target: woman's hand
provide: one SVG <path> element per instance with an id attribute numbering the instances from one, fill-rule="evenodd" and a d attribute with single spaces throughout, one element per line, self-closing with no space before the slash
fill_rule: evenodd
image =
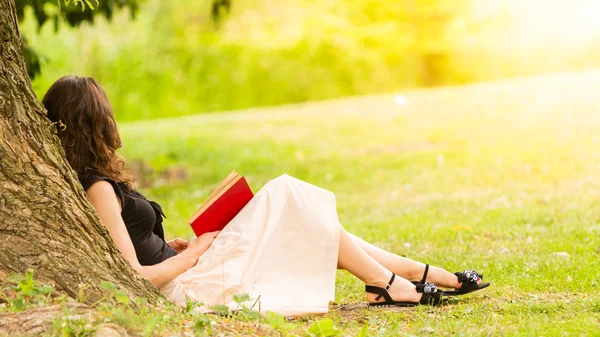
<path id="1" fill-rule="evenodd" d="M 188 244 L 187 248 L 182 254 L 187 255 L 197 261 L 200 256 L 208 249 L 216 237 L 221 231 L 215 231 L 213 232 L 207 232 L 196 238 L 191 239 Z"/>
<path id="2" fill-rule="evenodd" d="M 188 247 L 189 243 L 188 241 L 180 238 L 176 238 L 166 242 L 168 246 L 175 250 L 179 254 L 181 253 Z"/>

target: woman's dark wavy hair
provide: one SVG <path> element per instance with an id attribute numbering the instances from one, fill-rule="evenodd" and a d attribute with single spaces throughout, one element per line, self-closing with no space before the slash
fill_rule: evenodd
<path id="1" fill-rule="evenodd" d="M 78 175 L 80 181 L 84 180 L 88 174 L 97 174 L 125 184 L 128 189 L 132 189 L 134 181 L 131 175 L 124 167 L 124 160 L 116 151 L 122 144 L 114 117 L 111 105 L 104 91 L 94 79 L 89 77 L 65 76 L 58 80 L 49 88 L 42 101 L 48 113 L 48 118 L 57 126 L 59 138 L 66 153 L 67 160 Z"/>

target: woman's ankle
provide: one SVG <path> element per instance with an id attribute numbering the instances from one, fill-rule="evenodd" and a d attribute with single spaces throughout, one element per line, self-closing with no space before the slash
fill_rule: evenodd
<path id="1" fill-rule="evenodd" d="M 381 271 L 376 274 L 378 275 L 374 275 L 362 281 L 367 285 L 370 285 L 379 287 L 384 288 L 388 285 L 392 277 L 393 273 L 386 270 L 385 271 Z"/>
<path id="2" fill-rule="evenodd" d="M 460 287 L 460 283 L 458 283 L 458 279 L 457 276 L 449 272 L 442 268 L 436 267 L 436 273 L 437 277 L 435 279 L 435 284 L 445 288 L 456 288 Z"/>
<path id="3" fill-rule="evenodd" d="M 430 265 L 428 270 L 427 277 L 425 282 L 434 284 L 441 287 L 448 288 L 453 288 L 460 287 L 460 283 L 458 283 L 458 278 L 453 274 L 440 267 L 432 266 Z M 423 277 L 425 269 L 425 264 L 420 270 L 415 272 L 415 276 L 409 280 L 413 281 L 423 281 Z"/>

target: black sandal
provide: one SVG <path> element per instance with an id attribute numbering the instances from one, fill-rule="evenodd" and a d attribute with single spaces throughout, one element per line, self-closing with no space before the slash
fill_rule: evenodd
<path id="1" fill-rule="evenodd" d="M 417 285 L 421 284 L 425 284 L 426 283 L 426 279 L 428 274 L 429 266 L 430 268 L 429 264 L 426 264 L 425 267 L 424 273 L 422 278 L 421 281 L 410 281 L 414 284 Z"/>
<path id="2" fill-rule="evenodd" d="M 454 273 L 457 277 L 458 281 L 462 283 L 461 288 L 453 290 L 441 291 L 442 295 L 447 296 L 451 296 L 467 294 L 476 291 L 483 289 L 489 286 L 490 284 L 489 282 L 478 284 L 476 283 L 483 278 L 483 275 L 478 274 L 475 270 L 466 270 L 462 272 L 458 272 Z"/>
<path id="3" fill-rule="evenodd" d="M 382 297 L 385 298 L 385 302 L 377 302 L 369 303 L 369 306 L 378 307 L 396 306 L 397 307 L 410 307 L 418 305 L 438 305 L 442 304 L 442 293 L 438 291 L 437 287 L 434 284 L 424 283 L 416 285 L 416 291 L 423 294 L 419 302 L 402 302 L 394 301 L 388 292 L 391 285 L 395 279 L 396 275 L 392 272 L 392 276 L 385 288 L 378 287 L 376 286 L 366 285 L 365 290 L 369 293 L 377 294 L 376 301 Z"/>

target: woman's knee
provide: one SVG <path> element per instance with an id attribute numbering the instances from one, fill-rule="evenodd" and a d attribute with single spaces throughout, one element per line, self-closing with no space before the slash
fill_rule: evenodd
<path id="1" fill-rule="evenodd" d="M 274 185 L 280 185 L 289 186 L 293 183 L 294 179 L 294 178 L 286 174 L 283 174 L 278 177 L 270 181 L 269 184 Z"/>

